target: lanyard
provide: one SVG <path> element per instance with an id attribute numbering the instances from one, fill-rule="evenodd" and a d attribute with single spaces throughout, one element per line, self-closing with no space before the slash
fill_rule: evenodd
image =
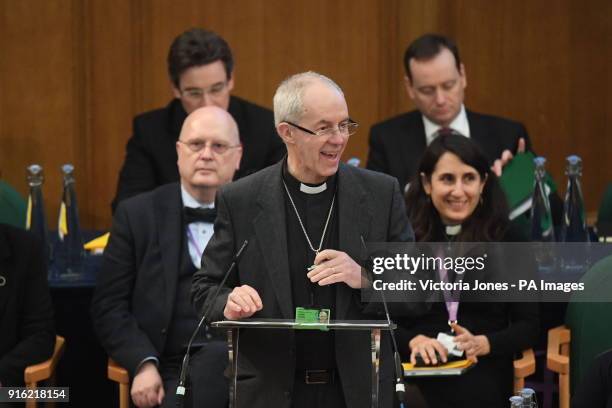
<path id="1" fill-rule="evenodd" d="M 196 251 L 197 255 L 198 253 L 200 258 L 201 257 L 203 252 L 197 242 L 191 230 L 190 225 L 187 225 L 187 232 L 189 243 L 193 246 Z"/>
<path id="2" fill-rule="evenodd" d="M 460 292 L 456 291 L 447 290 L 443 290 L 444 299 L 448 315 L 448 323 L 449 325 L 457 323 L 457 318 L 458 310 L 460 302 L 458 300 Z M 448 275 L 448 271 L 444 267 L 444 262 L 441 262 L 441 267 L 439 271 L 439 276 L 441 281 L 445 283 L 449 283 Z M 458 282 L 461 283 L 461 280 Z"/>

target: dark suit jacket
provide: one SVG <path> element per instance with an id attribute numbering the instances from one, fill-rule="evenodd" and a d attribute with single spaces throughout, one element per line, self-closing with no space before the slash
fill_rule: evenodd
<path id="1" fill-rule="evenodd" d="M 374 125 L 370 130 L 369 149 L 367 168 L 394 176 L 398 179 L 402 191 L 416 174 L 422 156 L 427 146 L 422 116 L 419 111 L 412 111 L 389 119 Z M 525 128 L 521 123 L 498 117 L 480 114 L 466 110 L 470 131 L 470 136 L 481 148 L 491 164 L 500 157 L 503 151 L 507 149 L 516 153 L 519 138 L 525 138 L 527 151 L 531 149 L 529 137 Z"/>
<path id="2" fill-rule="evenodd" d="M 39 363 L 49 358 L 52 354 L 55 342 L 55 334 L 52 304 L 47 283 L 47 267 L 41 244 L 31 234 L 16 228 L 0 224 L 0 281 L 5 282 L 0 288 L 0 382 L 4 386 L 18 386 L 23 384 L 24 369 L 30 365 Z"/>
<path id="3" fill-rule="evenodd" d="M 160 357 L 166 344 L 166 336 L 174 308 L 178 278 L 178 271 L 183 230 L 181 221 L 182 205 L 179 183 L 172 183 L 121 202 L 115 215 L 109 243 L 105 250 L 103 262 L 92 302 L 92 312 L 94 327 L 103 346 L 109 355 L 129 371 L 132 377 L 139 363 L 148 356 Z"/>
<path id="4" fill-rule="evenodd" d="M 194 275 L 192 298 L 198 310 L 202 310 L 204 304 L 218 286 L 235 253 L 245 240 L 249 241 L 235 272 L 230 275 L 228 281 L 213 305 L 211 320 L 223 320 L 223 310 L 231 288 L 246 284 L 256 289 L 262 299 L 263 309 L 252 317 L 294 319 L 294 307 L 290 283 L 285 206 L 285 193 L 282 186 L 281 163 L 223 187 L 217 196 L 218 215 L 215 225 L 215 233 L 204 253 L 201 270 Z M 405 212 L 404 204 L 396 181 L 387 176 L 341 164 L 338 176 L 338 206 L 339 250 L 344 251 L 355 260 L 359 260 L 361 247 L 360 236 L 367 242 L 405 241 L 413 239 Z M 289 407 L 295 375 L 295 347 L 293 331 L 241 330 L 238 363 L 238 407 Z M 336 362 L 348 407 L 369 407 L 371 399 L 371 358 L 369 333 L 337 331 L 335 335 Z M 364 319 L 359 291 L 342 284 L 335 285 L 336 299 L 335 319 Z"/>
<path id="5" fill-rule="evenodd" d="M 133 135 L 127 143 L 125 160 L 119 175 L 116 195 L 111 205 L 114 213 L 119 202 L 124 199 L 140 193 L 152 190 L 156 187 L 179 180 L 175 143 L 179 136 L 182 125 L 187 115 L 178 99 L 173 99 L 166 107 L 141 114 L 133 120 Z M 235 174 L 235 179 L 245 176 L 277 162 L 285 155 L 286 149 L 276 131 L 272 112 L 264 108 L 232 95 L 228 110 L 238 125 L 243 152 L 240 168 Z"/>

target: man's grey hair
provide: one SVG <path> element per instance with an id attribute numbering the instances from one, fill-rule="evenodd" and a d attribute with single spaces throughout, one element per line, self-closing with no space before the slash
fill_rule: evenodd
<path id="1" fill-rule="evenodd" d="M 315 81 L 319 81 L 333 89 L 337 90 L 341 95 L 344 95 L 342 89 L 331 79 L 321 74 L 312 71 L 308 71 L 293 75 L 286 79 L 279 85 L 273 98 L 274 117 L 275 125 L 285 121 L 296 122 L 300 120 L 304 112 L 303 99 L 304 92 L 307 87 Z"/>

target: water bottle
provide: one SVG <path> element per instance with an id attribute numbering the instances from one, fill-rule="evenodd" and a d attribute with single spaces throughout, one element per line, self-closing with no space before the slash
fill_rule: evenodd
<path id="1" fill-rule="evenodd" d="M 545 166 L 547 160 L 543 157 L 536 157 L 534 160 L 534 190 L 532 198 L 532 203 L 530 215 L 531 223 L 531 240 L 534 244 L 533 245 L 535 257 L 539 270 L 544 274 L 550 273 L 554 271 L 556 267 L 556 259 L 553 246 L 555 239 L 555 235 L 551 209 L 545 183 L 546 171 Z"/>
<path id="2" fill-rule="evenodd" d="M 536 394 L 534 390 L 530 388 L 523 388 L 519 393 L 520 395 L 523 399 L 523 403 L 522 407 L 525 408 L 537 408 L 537 401 Z"/>
<path id="3" fill-rule="evenodd" d="M 539 242 L 555 242 L 554 228 L 551 209 L 549 199 L 545 186 L 546 168 L 545 170 L 546 159 L 543 157 L 535 157 L 534 162 L 535 168 L 534 173 L 535 179 L 531 210 L 531 240 Z"/>
<path id="4" fill-rule="evenodd" d="M 79 222 L 78 211 L 75 188 L 74 167 L 72 164 L 64 164 L 61 168 L 63 179 L 63 186 L 62 201 L 60 205 L 60 211 L 58 219 L 58 233 L 61 251 L 65 264 L 67 274 L 72 274 L 79 273 L 84 255 L 84 251 L 82 237 Z"/>
<path id="5" fill-rule="evenodd" d="M 582 162 L 581 158 L 575 155 L 567 156 L 567 161 L 566 174 L 568 178 L 567 190 L 565 196 L 563 217 L 560 236 L 560 240 L 564 243 L 563 254 L 561 258 L 563 272 L 573 274 L 582 274 L 588 267 L 588 246 L 589 238 L 588 229 L 586 223 L 585 210 L 581 185 L 582 167 Z"/>
<path id="6" fill-rule="evenodd" d="M 523 408 L 523 403 L 524 401 L 522 397 L 518 396 L 513 396 L 509 398 L 510 403 L 510 407 L 513 408 Z"/>
<path id="7" fill-rule="evenodd" d="M 567 190 L 565 196 L 563 218 L 561 233 L 561 242 L 589 242 L 589 237 L 586 222 L 584 203 L 580 179 L 582 175 L 582 162 L 581 158 L 575 155 L 567 156 L 567 161 L 566 174 L 568 178 Z"/>
<path id="8" fill-rule="evenodd" d="M 36 164 L 32 164 L 26 168 L 26 178 L 29 188 L 28 204 L 26 218 L 26 230 L 30 231 L 40 239 L 43 245 L 45 255 L 45 259 L 50 260 L 52 256 L 52 252 L 48 236 L 48 230 L 42 191 L 42 187 L 44 180 L 44 174 L 42 166 Z"/>

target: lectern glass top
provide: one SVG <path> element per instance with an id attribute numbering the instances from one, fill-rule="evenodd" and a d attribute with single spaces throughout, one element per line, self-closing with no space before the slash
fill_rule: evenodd
<path id="1" fill-rule="evenodd" d="M 228 329 L 233 328 L 290 329 L 296 328 L 296 322 L 291 319 L 246 319 L 235 321 L 220 321 L 212 322 L 211 326 L 217 328 L 224 328 Z M 327 327 L 328 329 L 337 330 L 368 330 L 377 329 L 384 330 L 395 329 L 396 325 L 392 322 L 390 327 L 386 320 L 331 320 Z M 305 328 L 311 325 L 315 328 L 322 325 L 318 323 L 299 323 L 300 328 Z"/>

